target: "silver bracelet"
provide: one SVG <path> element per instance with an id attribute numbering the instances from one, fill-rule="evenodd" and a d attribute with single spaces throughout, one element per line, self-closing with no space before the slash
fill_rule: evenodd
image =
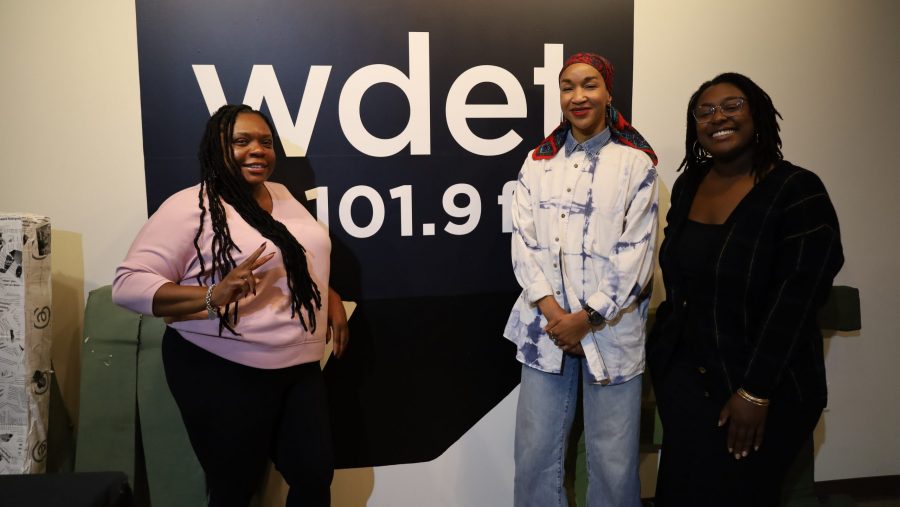
<path id="1" fill-rule="evenodd" d="M 208 320 L 214 320 L 218 318 L 218 308 L 212 304 L 212 290 L 218 285 L 214 283 L 207 288 L 205 299 L 205 303 L 208 314 Z"/>

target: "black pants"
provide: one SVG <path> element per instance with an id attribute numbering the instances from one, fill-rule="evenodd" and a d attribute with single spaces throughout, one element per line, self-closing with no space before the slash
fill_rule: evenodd
<path id="1" fill-rule="evenodd" d="M 768 411 L 763 442 L 759 451 L 751 451 L 747 457 L 737 460 L 727 452 L 727 424 L 721 428 L 717 425 L 719 414 L 726 400 L 714 395 L 708 372 L 701 374 L 697 365 L 682 357 L 675 359 L 661 378 L 654 377 L 654 387 L 663 428 L 663 438 L 656 492 L 656 505 L 681 507 L 728 506 L 777 507 L 781 502 L 782 483 L 799 450 L 811 435 L 822 411 L 822 404 L 773 399 Z"/>
<path id="2" fill-rule="evenodd" d="M 332 447 L 325 387 L 319 364 L 309 363 L 276 370 L 257 369 L 228 361 L 188 342 L 174 329 L 166 328 L 162 349 L 167 382 L 181 413 L 192 446 L 205 473 L 210 507 L 237 506 L 246 507 L 259 487 L 267 462 L 271 459 L 290 487 L 286 506 L 329 506 L 333 467 Z"/>

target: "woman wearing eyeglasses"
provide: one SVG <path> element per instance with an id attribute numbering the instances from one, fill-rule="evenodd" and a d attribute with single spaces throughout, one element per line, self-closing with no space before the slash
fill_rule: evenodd
<path id="1" fill-rule="evenodd" d="M 803 443 L 809 438 L 826 403 L 823 340 L 815 318 L 843 261 L 837 216 L 821 180 L 813 173 L 783 160 L 776 110 L 769 96 L 748 77 L 728 72 L 702 84 L 689 100 L 683 173 L 674 184 L 660 258 L 666 294 L 647 344 L 647 356 L 663 426 L 663 440 L 656 495 L 657 505 L 778 506 L 783 478 Z"/>

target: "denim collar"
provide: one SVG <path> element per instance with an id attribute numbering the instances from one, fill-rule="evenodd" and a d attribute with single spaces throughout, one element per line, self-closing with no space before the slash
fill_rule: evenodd
<path id="1" fill-rule="evenodd" d="M 611 134 L 608 127 L 601 132 L 582 143 L 578 143 L 574 138 L 570 129 L 566 137 L 564 148 L 566 157 L 570 156 L 575 151 L 583 150 L 592 158 L 596 157 L 601 149 L 611 140 Z"/>

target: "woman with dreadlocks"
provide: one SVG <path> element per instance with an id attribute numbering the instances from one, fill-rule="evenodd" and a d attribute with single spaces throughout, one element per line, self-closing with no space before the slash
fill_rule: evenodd
<path id="1" fill-rule="evenodd" d="M 163 341 L 163 357 L 167 381 L 182 414 L 191 444 L 206 474 L 210 506 L 247 506 L 257 488 L 270 457 L 290 487 L 287 505 L 329 506 L 333 464 L 325 389 L 319 365 L 327 341 L 333 337 L 335 355 L 340 357 L 348 345 L 347 321 L 339 296 L 328 287 L 330 244 L 328 234 L 284 186 L 267 181 L 276 166 L 273 130 L 268 118 L 246 106 L 225 105 L 210 118 L 200 146 L 201 184 L 178 192 L 162 204 L 139 233 L 115 277 L 112 294 L 116 303 L 141 313 L 165 317 L 168 324 Z"/>
<path id="2" fill-rule="evenodd" d="M 813 173 L 783 160 L 776 110 L 770 97 L 756 83 L 741 74 L 725 73 L 701 85 L 688 101 L 685 155 L 680 167 L 684 171 L 674 184 L 660 258 L 666 293 L 647 344 L 647 357 L 663 426 L 663 439 L 655 502 L 661 506 L 779 506 L 782 480 L 802 445 L 811 435 L 826 402 L 823 342 L 816 318 L 843 260 L 837 216 L 821 180 Z"/>

